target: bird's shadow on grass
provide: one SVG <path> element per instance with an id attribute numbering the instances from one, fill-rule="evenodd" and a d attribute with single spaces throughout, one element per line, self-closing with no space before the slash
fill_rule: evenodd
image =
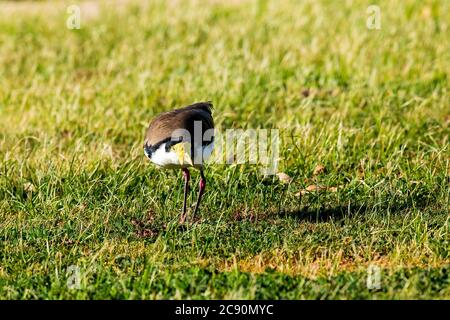
<path id="1" fill-rule="evenodd" d="M 360 216 L 365 216 L 371 213 L 390 214 L 395 214 L 404 211 L 410 207 L 406 204 L 401 204 L 393 206 L 350 203 L 349 204 L 329 207 L 306 207 L 295 209 L 281 210 L 270 215 L 270 217 L 278 219 L 291 218 L 295 219 L 299 221 L 316 222 L 339 221 L 350 218 Z"/>
<path id="2" fill-rule="evenodd" d="M 279 218 L 292 218 L 296 220 L 302 221 L 313 222 L 325 222 L 333 220 L 337 221 L 352 217 L 367 212 L 367 206 L 355 208 L 344 206 L 336 206 L 338 207 L 316 208 L 311 208 L 307 207 L 299 209 L 287 210 L 283 210 L 275 213 L 274 217 Z"/>
<path id="3" fill-rule="evenodd" d="M 371 214 L 379 214 L 384 215 L 401 213 L 413 206 L 409 203 L 393 204 L 356 203 L 349 203 L 345 205 L 312 207 L 307 205 L 297 209 L 283 209 L 276 211 L 268 211 L 262 214 L 235 214 L 229 217 L 228 224 L 244 222 L 257 223 L 271 223 L 282 220 L 290 219 L 294 219 L 299 222 L 306 222 L 317 223 L 334 221 L 339 222 L 350 218 L 359 217 L 363 218 Z M 155 214 L 150 210 L 148 215 L 143 219 L 139 220 L 135 219 L 131 222 L 134 226 L 134 239 L 146 239 L 154 242 L 159 235 L 170 233 L 186 232 L 196 225 L 209 224 L 214 224 L 217 222 L 211 218 L 202 219 L 198 218 L 193 221 L 189 221 L 182 225 L 178 224 L 178 219 L 170 222 L 164 221 L 155 221 Z M 414 207 L 419 210 L 428 207 L 426 203 L 419 204 L 415 202 Z"/>

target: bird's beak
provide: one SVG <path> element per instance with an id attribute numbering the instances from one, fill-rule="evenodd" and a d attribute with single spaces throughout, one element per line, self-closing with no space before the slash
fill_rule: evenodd
<path id="1" fill-rule="evenodd" d="M 187 163 L 193 166 L 193 163 L 191 158 L 190 153 L 191 146 L 189 142 L 184 142 L 177 144 L 172 147 L 177 155 L 180 165 L 182 165 Z"/>

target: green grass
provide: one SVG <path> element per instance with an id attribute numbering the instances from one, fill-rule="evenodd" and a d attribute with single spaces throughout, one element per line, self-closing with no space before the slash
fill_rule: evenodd
<path id="1" fill-rule="evenodd" d="M 66 29 L 66 3 L 0 2 L 0 297 L 4 299 L 138 298 L 279 298 L 450 299 L 450 235 L 449 231 L 450 119 L 449 73 L 450 69 L 450 3 L 446 1 L 381 1 L 381 30 L 366 29 L 367 7 L 372 1 L 282 1 L 151 2 L 147 4 L 129 0 L 113 5 L 83 1 L 81 30 Z M 142 148 L 145 129 L 152 117 L 159 112 L 203 100 L 214 101 L 216 126 L 222 130 L 229 128 L 279 128 L 282 136 L 280 169 L 294 179 L 287 185 L 274 176 L 264 178 L 256 165 L 210 165 L 206 171 L 208 183 L 198 222 L 181 229 L 177 223 L 182 204 L 182 173 L 158 170 L 145 159 Z M 381 268 L 381 289 L 366 288 L 367 269 L 371 264 Z M 81 289 L 70 289 L 67 284 L 69 266 L 80 267 Z M 299 198 L 296 194 L 313 183 L 339 189 L 308 193 Z M 193 175 L 191 202 L 195 196 L 198 174 Z M 319 163 L 327 167 L 321 175 L 312 174 Z"/>

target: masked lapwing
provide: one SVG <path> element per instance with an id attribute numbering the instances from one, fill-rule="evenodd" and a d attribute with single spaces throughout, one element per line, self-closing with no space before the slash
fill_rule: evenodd
<path id="1" fill-rule="evenodd" d="M 190 175 L 189 168 L 197 168 L 200 172 L 200 178 L 198 196 L 194 211 L 192 217 L 196 216 L 206 185 L 206 179 L 203 171 L 205 162 L 210 156 L 213 150 L 214 130 L 214 124 L 212 116 L 212 102 L 200 102 L 182 108 L 162 113 L 155 117 L 151 122 L 146 133 L 144 147 L 144 153 L 150 160 L 160 168 L 173 169 L 182 169 L 184 180 L 184 195 L 183 210 L 180 219 L 182 225 L 186 219 L 187 203 Z"/>

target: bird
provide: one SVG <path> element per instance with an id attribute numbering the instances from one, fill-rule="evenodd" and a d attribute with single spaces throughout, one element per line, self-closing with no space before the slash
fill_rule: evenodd
<path id="1" fill-rule="evenodd" d="M 204 172 L 204 164 L 211 155 L 214 147 L 214 123 L 212 115 L 213 105 L 211 101 L 205 102 L 198 102 L 182 108 L 176 109 L 162 113 L 153 118 L 148 127 L 146 132 L 144 144 L 144 155 L 154 164 L 159 168 L 168 169 L 181 169 L 184 180 L 184 196 L 182 213 L 179 220 L 180 224 L 185 224 L 187 213 L 187 200 L 189 189 L 190 173 L 189 168 L 194 168 L 200 171 L 199 189 L 196 204 L 191 219 L 196 215 L 203 195 L 206 187 L 206 178 Z"/>

